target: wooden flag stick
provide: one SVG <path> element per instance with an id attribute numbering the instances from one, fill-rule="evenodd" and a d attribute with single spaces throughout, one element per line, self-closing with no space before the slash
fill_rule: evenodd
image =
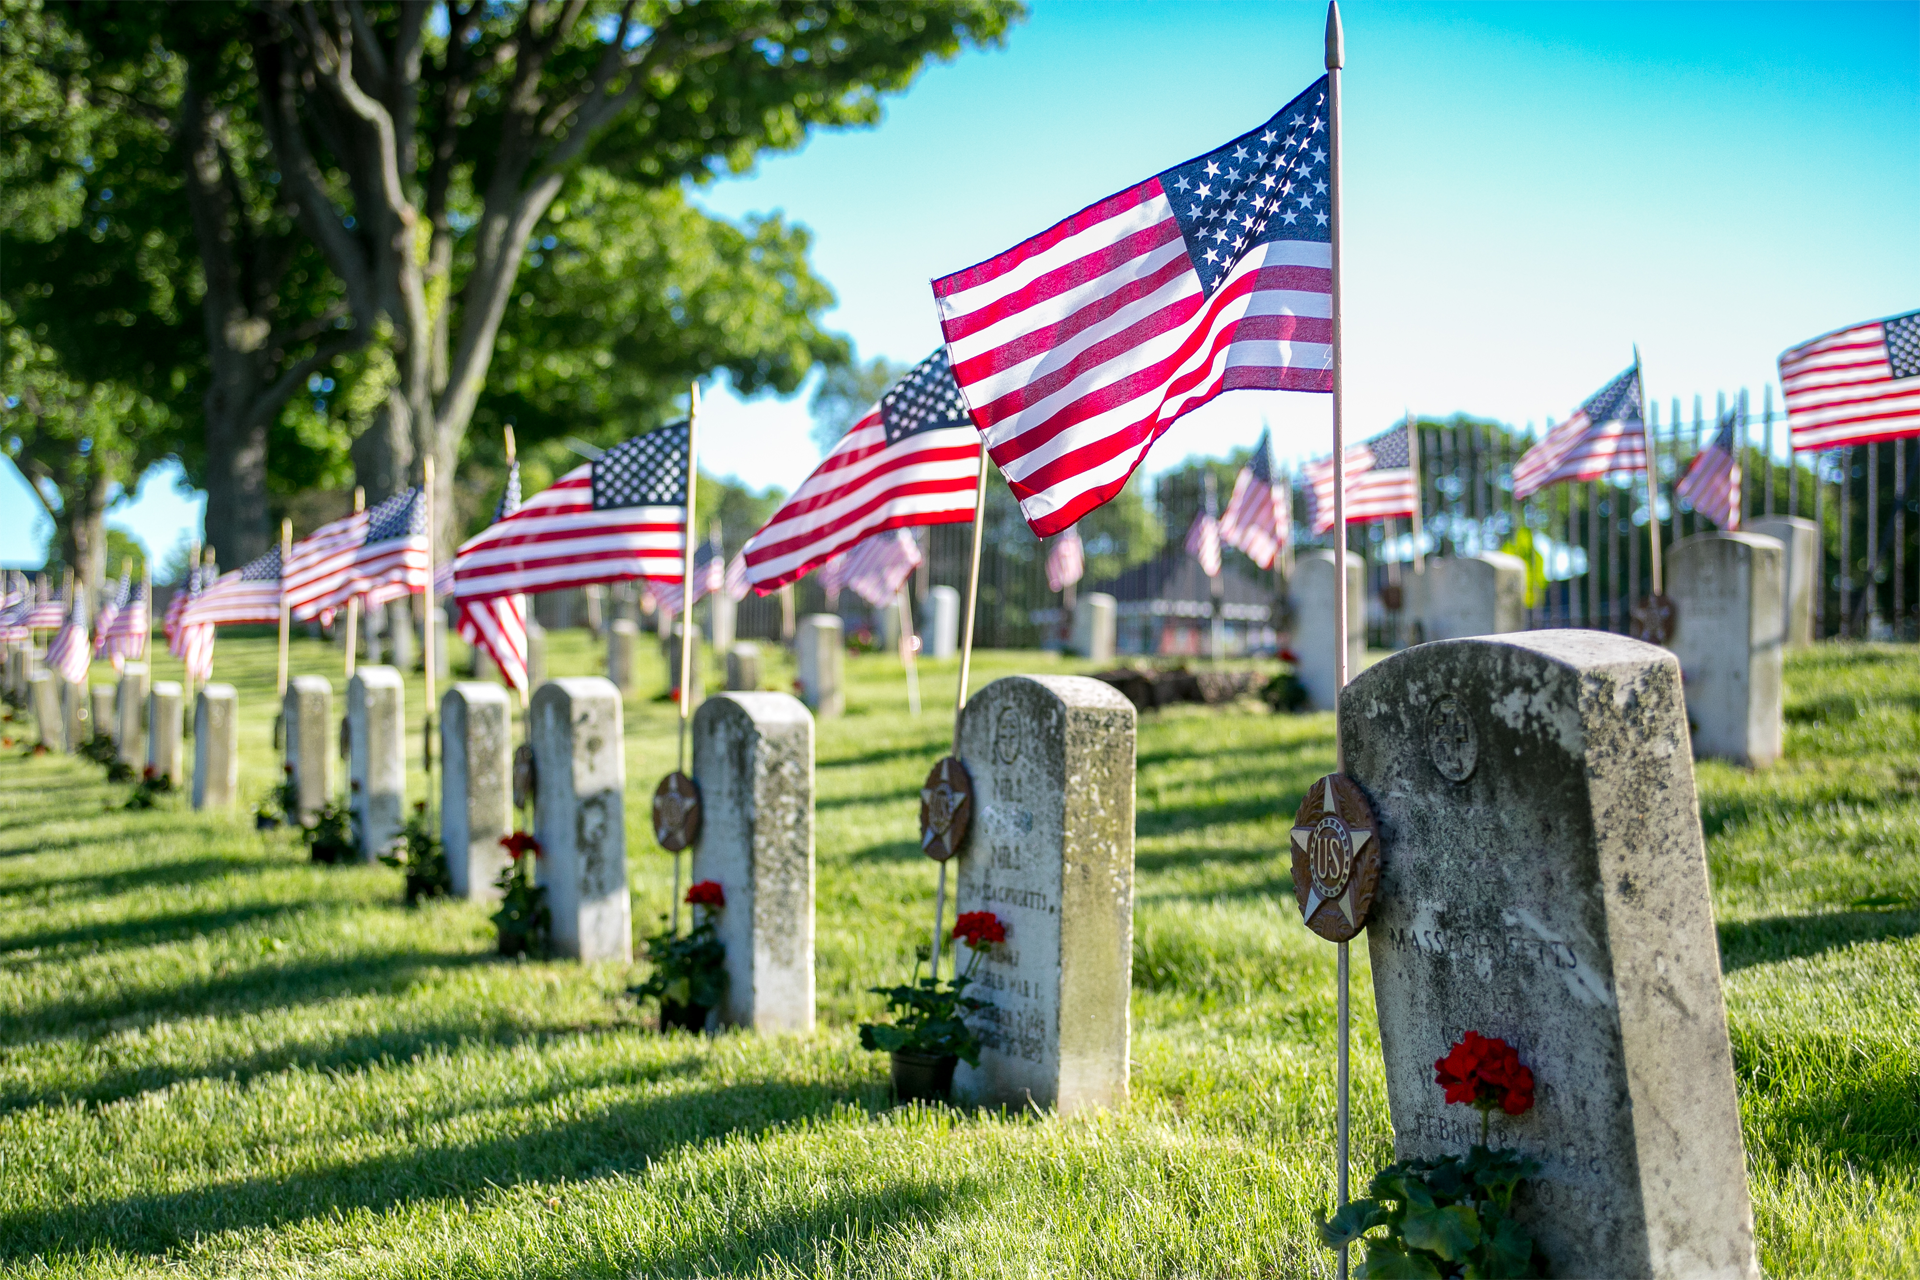
<path id="1" fill-rule="evenodd" d="M 193 688 L 194 680 L 190 665 L 183 664 L 182 686 L 183 690 L 182 702 L 185 721 L 190 727 L 193 720 L 194 692 Z M 188 572 L 183 588 L 190 593 L 197 582 L 201 556 L 201 548 L 198 540 L 190 542 Z"/>
<path id="2" fill-rule="evenodd" d="M 357 594 L 349 598 L 347 613 L 345 677 L 349 682 L 355 673 L 357 640 L 361 597 Z M 356 514 L 364 510 L 365 504 L 364 487 L 356 486 L 354 493 L 354 510 Z"/>
<path id="3" fill-rule="evenodd" d="M 900 652 L 906 676 L 910 714 L 917 718 L 921 711 L 915 652 L 915 637 L 907 589 L 903 583 L 896 600 L 900 616 Z"/>
<path id="4" fill-rule="evenodd" d="M 292 540 L 290 519 L 283 519 L 281 534 L 281 577 L 282 583 L 279 620 L 277 692 L 283 702 L 288 687 L 289 669 L 290 608 L 285 592 L 284 581 L 287 565 L 290 559 Z"/>
<path id="5" fill-rule="evenodd" d="M 430 809 L 434 808 L 435 789 L 432 784 L 434 764 L 433 744 L 436 704 L 435 641 L 432 619 L 436 601 L 434 577 L 434 521 L 433 498 L 435 466 L 433 457 L 429 454 L 423 461 L 422 500 L 428 548 L 422 619 L 422 648 L 425 701 L 423 728 L 423 762 L 427 778 L 428 801 Z"/>
<path id="6" fill-rule="evenodd" d="M 1651 594 L 1656 597 L 1663 595 L 1663 568 L 1658 513 L 1657 466 L 1655 453 L 1647 424 L 1645 381 L 1639 351 L 1635 343 L 1634 352 L 1639 415 L 1642 427 L 1647 493 L 1649 503 L 1650 561 Z"/>
<path id="7" fill-rule="evenodd" d="M 1344 64 L 1344 41 L 1337 0 L 1330 0 L 1326 26 L 1327 112 L 1330 231 L 1331 407 L 1333 463 L 1335 610 L 1334 627 L 1336 690 L 1348 683 L 1348 594 L 1343 405 L 1341 72 Z M 1337 1210 L 1349 1201 L 1350 1057 L 1349 943 L 1340 942 L 1337 959 L 1337 1081 L 1336 1158 Z M 1336 768 L 1344 770 L 1344 751 L 1336 712 L 1335 730 Z M 1343 1280 L 1349 1276 L 1349 1250 L 1343 1245 L 1338 1254 L 1338 1277 Z"/>
<path id="8" fill-rule="evenodd" d="M 695 551 L 692 531 L 695 526 L 697 479 L 697 435 L 701 401 L 698 385 L 695 381 L 691 386 L 689 415 L 685 518 L 683 537 L 683 586 L 680 610 L 682 636 L 679 675 L 679 698 L 678 769 L 684 773 L 686 761 L 686 741 L 691 710 L 692 603 Z M 676 873 L 676 914 L 677 910 L 677 877 Z M 675 862 L 677 874 L 678 857 L 676 853 Z"/>
<path id="9" fill-rule="evenodd" d="M 1423 494 L 1419 445 L 1419 429 L 1414 416 L 1409 409 L 1406 413 L 1406 426 L 1410 464 L 1413 475 L 1415 498 L 1411 514 L 1411 527 L 1414 570 L 1418 574 L 1424 575 L 1423 528 L 1422 508 Z"/>
<path id="10" fill-rule="evenodd" d="M 512 425 L 505 425 L 504 432 L 505 456 L 510 478 L 517 459 L 516 439 Z M 526 670 L 518 694 L 524 721 L 530 709 L 530 685 L 531 671 L 529 665 Z M 516 594 L 514 598 L 515 606 L 522 620 L 527 617 L 527 607 L 524 594 Z M 529 649 L 529 664 L 531 659 L 531 654 Z"/>
<path id="11" fill-rule="evenodd" d="M 978 581 L 981 555 L 989 455 L 983 438 L 981 442 L 973 520 L 967 594 L 960 640 L 960 662 L 953 727 L 953 755 L 958 758 L 961 717 L 969 694 L 970 666 L 977 605 Z M 939 862 L 935 917 L 931 948 L 932 976 L 938 979 L 943 939 L 945 902 L 947 894 L 947 859 Z"/>

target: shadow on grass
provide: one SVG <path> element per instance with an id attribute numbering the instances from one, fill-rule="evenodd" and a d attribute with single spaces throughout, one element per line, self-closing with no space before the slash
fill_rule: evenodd
<path id="1" fill-rule="evenodd" d="M 211 910 L 180 912 L 153 916 L 102 922 L 63 929 L 0 937 L 0 955 L 28 950 L 62 948 L 78 945 L 98 951 L 130 949 L 189 938 L 303 912 L 309 903 L 262 903 Z"/>
<path id="2" fill-rule="evenodd" d="M 1903 939 L 1920 935 L 1920 911 L 1854 911 L 1815 913 L 1719 924 L 1718 930 L 1723 972 L 1731 972 L 1754 965 L 1819 955 L 1859 943 Z"/>
<path id="3" fill-rule="evenodd" d="M 1920 1130 L 1920 1066 L 1905 1046 L 1856 1040 L 1842 1033 L 1759 1034 L 1735 1026 L 1732 1037 L 1736 1073 L 1741 1082 L 1746 1119 L 1757 1140 L 1750 1145 L 1750 1158 L 1772 1160 L 1781 1172 L 1816 1169 L 1822 1159 L 1844 1170 L 1847 1181 L 1865 1176 L 1892 1181 L 1910 1181 L 1920 1170 L 1920 1148 L 1912 1139 Z"/>
<path id="4" fill-rule="evenodd" d="M 32 899 L 44 893 L 61 902 L 79 899 L 95 902 L 113 896 L 157 888 L 185 886 L 218 879 L 233 880 L 242 877 L 255 877 L 275 871 L 297 869 L 310 865 L 305 858 L 268 861 L 255 857 L 211 856 L 160 862 L 112 873 L 21 880 L 0 891 L 0 899 Z"/>
<path id="5" fill-rule="evenodd" d="M 151 1194 L 0 1214 L 0 1258 L 20 1259 L 99 1249 L 152 1257 L 164 1254 L 216 1233 L 272 1228 L 315 1218 L 334 1219 L 360 1208 L 379 1213 L 398 1203 L 479 1196 L 493 1188 L 531 1181 L 576 1180 L 644 1170 L 680 1147 L 746 1135 L 754 1138 L 797 1121 L 823 1117 L 845 1103 L 878 1105 L 878 1089 L 750 1083 L 683 1091 L 619 1104 L 550 1128 L 500 1135 L 460 1146 L 412 1146 L 405 1152 L 271 1176 L 258 1176 L 171 1194 Z M 783 1235 L 768 1238 L 769 1247 L 805 1245 Z M 696 1266 L 695 1255 L 657 1265 Z"/>

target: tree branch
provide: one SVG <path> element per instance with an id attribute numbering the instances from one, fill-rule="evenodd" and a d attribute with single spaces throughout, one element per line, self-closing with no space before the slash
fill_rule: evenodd
<path id="1" fill-rule="evenodd" d="M 315 352 L 291 365 L 278 379 L 261 393 L 247 409 L 246 426 L 270 424 L 285 404 L 312 373 L 323 367 L 339 356 L 352 351 L 365 344 L 369 335 L 364 330 L 355 328 L 318 347 Z"/>

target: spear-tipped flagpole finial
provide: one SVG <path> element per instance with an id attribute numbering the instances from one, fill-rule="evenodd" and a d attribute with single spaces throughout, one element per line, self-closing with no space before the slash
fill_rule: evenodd
<path id="1" fill-rule="evenodd" d="M 1327 16 L 1326 29 L 1326 69 L 1331 70 L 1343 69 L 1344 63 L 1344 38 L 1337 0 L 1330 0 Z"/>

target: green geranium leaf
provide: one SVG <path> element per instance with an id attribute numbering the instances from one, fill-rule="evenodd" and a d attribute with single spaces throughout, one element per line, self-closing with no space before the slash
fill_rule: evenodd
<path id="1" fill-rule="evenodd" d="M 1369 1240 L 1367 1258 L 1352 1272 L 1356 1280 L 1440 1280 L 1442 1273 L 1430 1258 L 1405 1252 L 1390 1242 Z"/>
<path id="2" fill-rule="evenodd" d="M 1366 1231 L 1388 1221 L 1389 1215 L 1385 1207 L 1374 1201 L 1363 1199 L 1350 1202 L 1341 1208 L 1329 1219 L 1321 1223 L 1319 1228 L 1322 1241 L 1327 1247 L 1335 1249 L 1352 1244 L 1362 1239 Z"/>
<path id="3" fill-rule="evenodd" d="M 1457 1205 L 1443 1208 L 1410 1210 L 1399 1226 L 1409 1247 L 1432 1253 L 1445 1261 L 1456 1263 L 1465 1261 L 1480 1240 L 1481 1232 L 1478 1216 L 1470 1205 Z"/>
<path id="4" fill-rule="evenodd" d="M 1478 1274 L 1486 1280 L 1509 1280 L 1536 1275 L 1532 1262 L 1534 1243 L 1529 1233 L 1514 1219 L 1502 1217 L 1486 1225 L 1484 1259 Z"/>

